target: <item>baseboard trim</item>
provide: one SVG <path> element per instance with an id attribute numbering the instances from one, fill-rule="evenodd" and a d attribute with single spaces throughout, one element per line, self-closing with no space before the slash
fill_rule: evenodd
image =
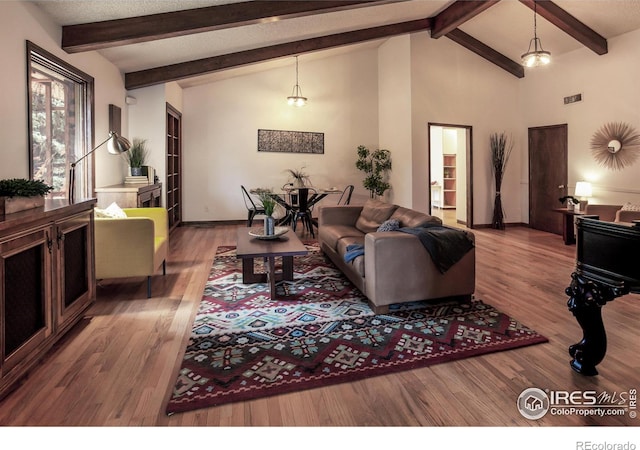
<path id="1" fill-rule="evenodd" d="M 212 227 L 230 225 L 245 225 L 247 220 L 221 220 L 219 221 L 182 221 L 180 226 L 204 227 Z"/>
<path id="2" fill-rule="evenodd" d="M 512 227 L 529 227 L 529 224 L 521 222 L 517 223 L 505 223 L 505 228 Z M 493 228 L 491 224 L 474 224 L 473 227 L 475 229 L 482 229 Z"/>

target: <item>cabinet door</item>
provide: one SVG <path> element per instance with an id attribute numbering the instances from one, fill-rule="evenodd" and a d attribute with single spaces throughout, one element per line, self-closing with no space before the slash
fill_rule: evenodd
<path id="1" fill-rule="evenodd" d="M 5 380 L 15 366 L 27 363 L 40 347 L 52 334 L 52 279 L 51 275 L 53 256 L 51 233 L 51 225 L 12 236 L 0 242 L 0 265 L 2 280 L 2 289 L 0 300 L 0 345 L 1 349 L 0 374 Z"/>
<path id="2" fill-rule="evenodd" d="M 93 217 L 91 212 L 86 212 L 55 223 L 55 249 L 58 255 L 57 266 L 55 270 L 57 283 L 56 332 L 72 323 L 95 298 L 95 268 L 93 254 Z"/>

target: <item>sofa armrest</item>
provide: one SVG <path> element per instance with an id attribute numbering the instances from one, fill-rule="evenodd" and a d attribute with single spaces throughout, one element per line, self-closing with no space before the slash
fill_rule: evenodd
<path id="1" fill-rule="evenodd" d="M 168 239 L 169 235 L 168 226 L 168 213 L 166 209 L 161 207 L 151 207 L 147 208 L 125 208 L 122 210 L 126 213 L 127 217 L 139 217 L 150 218 L 154 223 L 155 229 L 154 233 L 155 237 L 160 237 Z"/>
<path id="2" fill-rule="evenodd" d="M 155 273 L 154 256 L 155 252 L 154 223 L 152 219 L 144 217 L 130 217 L 122 219 L 104 218 L 95 218 L 95 241 L 96 279 L 124 277 L 145 276 Z"/>
<path id="3" fill-rule="evenodd" d="M 318 217 L 318 226 L 327 225 L 346 225 L 354 227 L 362 210 L 363 206 L 351 205 L 345 205 L 343 206 L 324 206 L 319 208 Z"/>
<path id="4" fill-rule="evenodd" d="M 472 294 L 475 289 L 475 246 L 443 275 L 437 267 L 417 236 L 399 231 L 367 233 L 365 237 L 365 285 L 367 297 L 377 306 L 387 305 L 395 302 L 399 298 L 410 300 L 418 300 Z M 470 238 L 476 242 L 473 233 L 467 232 Z"/>
<path id="5" fill-rule="evenodd" d="M 640 220 L 640 211 L 636 211 L 618 210 L 615 217 L 615 222 L 626 222 L 630 223 L 634 220 Z"/>
<path id="6" fill-rule="evenodd" d="M 428 271 L 436 270 L 426 250 L 416 236 L 406 233 L 395 231 L 389 232 L 374 232 L 365 234 L 365 282 L 367 295 L 374 304 L 381 305 L 389 303 L 386 299 L 395 297 L 400 298 L 413 298 L 411 284 L 406 281 L 414 277 L 425 278 Z"/>

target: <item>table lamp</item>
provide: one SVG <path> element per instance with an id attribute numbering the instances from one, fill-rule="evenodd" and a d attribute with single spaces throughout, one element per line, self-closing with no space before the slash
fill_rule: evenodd
<path id="1" fill-rule="evenodd" d="M 108 138 L 90 151 L 71 164 L 69 178 L 69 190 L 68 194 L 70 203 L 74 203 L 75 191 L 75 168 L 77 164 L 85 158 L 90 155 L 107 142 L 108 153 L 116 155 L 121 154 L 129 150 L 132 144 L 125 138 L 118 135 L 115 131 L 110 131 Z"/>
<path id="2" fill-rule="evenodd" d="M 584 181 L 577 181 L 575 189 L 575 196 L 580 199 L 580 203 L 578 207 L 580 211 L 585 212 L 588 201 L 588 197 L 592 197 L 592 188 L 591 183 Z"/>

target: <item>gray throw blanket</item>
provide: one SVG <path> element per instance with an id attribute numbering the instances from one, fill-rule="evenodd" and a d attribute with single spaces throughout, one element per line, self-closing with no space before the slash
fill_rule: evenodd
<path id="1" fill-rule="evenodd" d="M 398 231 L 416 235 L 430 255 L 434 263 L 441 273 L 444 273 L 457 262 L 469 251 L 473 248 L 474 244 L 470 237 L 464 231 L 438 225 L 427 225 L 424 227 L 402 227 Z"/>

